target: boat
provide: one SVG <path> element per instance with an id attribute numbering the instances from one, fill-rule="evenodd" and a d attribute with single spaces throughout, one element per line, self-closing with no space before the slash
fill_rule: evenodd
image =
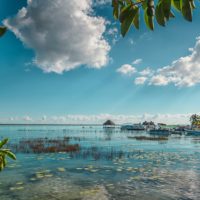
<path id="1" fill-rule="evenodd" d="M 145 128 L 142 124 L 138 123 L 140 124 L 126 124 L 121 126 L 121 131 L 144 131 L 145 129 Z"/>
<path id="2" fill-rule="evenodd" d="M 173 135 L 183 135 L 185 132 L 184 131 L 176 130 L 172 130 L 169 132 Z"/>
<path id="3" fill-rule="evenodd" d="M 187 130 L 187 136 L 200 136 L 200 130 Z"/>
<path id="4" fill-rule="evenodd" d="M 149 130 L 149 134 L 151 135 L 155 135 L 168 136 L 170 135 L 170 130 L 166 129 L 151 129 L 153 130 Z"/>
<path id="5" fill-rule="evenodd" d="M 186 131 L 187 127 L 185 126 L 179 126 L 173 129 L 172 128 L 170 132 L 172 133 L 170 134 L 179 135 L 184 135 Z"/>

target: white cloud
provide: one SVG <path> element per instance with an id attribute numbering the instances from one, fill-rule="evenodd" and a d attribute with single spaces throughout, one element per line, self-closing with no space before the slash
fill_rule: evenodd
<path id="1" fill-rule="evenodd" d="M 139 74 L 143 76 L 147 76 L 151 74 L 152 72 L 152 71 L 149 67 L 139 72 Z"/>
<path id="2" fill-rule="evenodd" d="M 110 48 L 108 43 L 103 36 L 106 29 L 106 20 L 101 17 L 97 17 L 93 15 L 92 5 L 93 1 L 91 0 L 83 0 L 79 1 L 75 0 L 58 0 L 54 1 L 50 0 L 27 0 L 28 4 L 27 7 L 22 8 L 15 17 L 4 20 L 4 24 L 27 46 L 35 51 L 36 56 L 34 61 L 36 65 L 46 72 L 52 72 L 61 73 L 75 68 L 84 65 L 95 68 L 100 68 L 106 65 L 109 59 L 108 55 Z"/>
<path id="3" fill-rule="evenodd" d="M 129 76 L 133 74 L 137 71 L 136 68 L 128 64 L 126 64 L 122 65 L 119 69 L 118 67 L 117 72 L 123 74 L 124 75 L 128 75 Z"/>
<path id="4" fill-rule="evenodd" d="M 42 121 L 46 121 L 47 117 L 45 114 L 43 117 L 42 115 Z"/>
<path id="5" fill-rule="evenodd" d="M 114 35 L 118 33 L 118 30 L 115 26 L 114 28 L 110 28 L 107 33 L 107 34 L 112 35 Z"/>
<path id="6" fill-rule="evenodd" d="M 152 85 L 160 86 L 164 86 L 168 84 L 169 82 L 169 81 L 165 76 L 161 75 L 154 75 L 150 80 L 149 84 Z"/>
<path id="7" fill-rule="evenodd" d="M 45 117 L 45 121 L 44 123 L 43 117 L 36 118 L 28 117 L 30 116 L 20 117 L 15 117 L 1 118 L 0 116 L 0 123 L 36 123 L 41 124 L 45 123 L 56 124 L 100 124 L 104 123 L 107 119 L 110 119 L 119 124 L 126 123 L 137 123 L 142 122 L 146 120 L 149 121 L 153 121 L 156 123 L 161 123 L 159 122 L 170 124 L 190 124 L 189 120 L 191 115 L 193 115 L 191 113 L 183 114 L 151 114 L 147 113 L 139 115 L 128 115 L 120 114 L 116 115 L 108 114 L 104 113 L 106 114 L 88 115 L 78 115 L 80 114 L 74 115 L 52 116 Z"/>
<path id="8" fill-rule="evenodd" d="M 111 0 L 93 0 L 95 6 L 104 5 L 110 3 L 111 5 Z"/>
<path id="9" fill-rule="evenodd" d="M 140 85 L 144 84 L 147 79 L 147 77 L 137 77 L 134 82 L 136 85 Z"/>
<path id="10" fill-rule="evenodd" d="M 137 59 L 133 61 L 132 64 L 135 65 L 140 64 L 142 61 L 142 59 Z"/>
<path id="11" fill-rule="evenodd" d="M 109 35 L 110 40 L 111 40 L 113 45 L 116 44 L 116 43 L 119 39 L 120 37 L 118 33 L 118 29 L 115 27 L 111 27 L 111 29 L 110 27 L 106 33 L 108 37 Z M 111 24 L 110 26 L 116 26 L 112 24 Z"/>
<path id="12" fill-rule="evenodd" d="M 131 45 L 135 45 L 136 44 L 134 40 L 131 38 L 130 37 L 129 42 Z"/>
<path id="13" fill-rule="evenodd" d="M 190 55 L 183 57 L 180 58 L 172 62 L 171 65 L 160 68 L 157 71 L 152 77 L 150 81 L 150 84 L 157 85 L 167 85 L 171 83 L 177 86 L 182 87 L 180 86 L 185 86 L 189 87 L 200 83 L 200 37 L 198 37 L 194 48 L 190 48 Z"/>
<path id="14" fill-rule="evenodd" d="M 32 121 L 32 118 L 29 116 L 24 116 L 23 119 L 25 121 Z M 13 117 L 13 119 L 12 122 L 14 119 Z"/>

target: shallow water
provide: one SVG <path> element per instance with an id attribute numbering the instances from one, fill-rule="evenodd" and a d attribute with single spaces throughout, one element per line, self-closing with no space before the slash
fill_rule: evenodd
<path id="1" fill-rule="evenodd" d="M 146 132 L 120 132 L 119 128 L 112 130 L 106 130 L 99 126 L 90 127 L 74 126 L 0 126 L 0 140 L 6 137 L 10 138 L 10 146 L 16 153 L 17 157 L 17 161 L 13 161 L 9 160 L 8 166 L 0 175 L 0 200 L 36 200 L 40 199 L 44 200 L 48 199 L 67 200 L 101 200 L 114 199 L 119 200 L 138 199 L 143 200 L 182 199 L 200 199 L 200 138 L 196 137 L 178 136 L 171 136 L 165 141 L 155 141 L 137 140 L 131 137 L 143 135 L 148 136 Z M 70 145 L 77 144 L 80 146 L 80 150 L 75 152 L 41 153 L 25 152 L 20 148 L 14 148 L 23 140 L 28 140 L 32 141 L 39 138 L 58 139 L 67 138 Z"/>

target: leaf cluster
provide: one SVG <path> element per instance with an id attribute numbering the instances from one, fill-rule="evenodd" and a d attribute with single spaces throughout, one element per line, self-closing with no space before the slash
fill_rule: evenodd
<path id="1" fill-rule="evenodd" d="M 144 20 L 146 25 L 150 30 L 154 30 L 154 23 L 155 19 L 160 26 L 165 26 L 167 21 L 171 20 L 170 19 L 176 17 L 172 10 L 176 10 L 181 13 L 182 13 L 183 17 L 188 21 L 192 21 L 192 17 L 193 11 L 195 8 L 195 4 L 194 0 L 112 0 L 113 14 L 113 15 L 115 19 L 120 21 L 121 27 L 121 33 L 123 37 L 126 35 L 132 25 L 137 29 L 139 29 L 140 21 L 140 10 L 143 9 L 144 16 Z"/>
<path id="2" fill-rule="evenodd" d="M 7 164 L 7 157 L 12 158 L 10 159 L 16 160 L 16 155 L 15 157 L 14 153 L 11 152 L 10 149 L 5 149 L 3 148 L 5 144 L 6 145 L 8 143 L 8 139 L 3 139 L 5 140 L 0 141 L 0 171 L 2 171 L 5 167 Z"/>
<path id="3" fill-rule="evenodd" d="M 2 26 L 0 26 L 0 37 L 1 37 L 6 33 L 7 29 L 6 27 Z"/>
<path id="4" fill-rule="evenodd" d="M 193 126 L 200 126 L 200 116 L 196 114 L 194 114 L 190 117 L 190 121 Z"/>

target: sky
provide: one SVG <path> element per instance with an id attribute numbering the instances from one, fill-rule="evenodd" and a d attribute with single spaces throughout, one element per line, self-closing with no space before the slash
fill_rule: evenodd
<path id="1" fill-rule="evenodd" d="M 168 22 L 166 27 L 161 27 L 156 24 L 153 32 L 146 28 L 142 15 L 139 30 L 132 28 L 125 38 L 121 38 L 119 22 L 115 21 L 112 16 L 112 9 L 109 0 L 84 0 L 80 1 L 74 0 L 59 0 L 55 1 L 49 0 L 0 0 L 0 22 L 7 26 L 9 30 L 4 37 L 0 39 L 0 123 L 101 123 L 109 118 L 118 123 L 135 122 L 150 120 L 172 124 L 189 123 L 190 114 L 199 113 L 200 91 L 200 28 L 199 24 L 200 14 L 200 4 L 197 4 L 197 8 L 194 12 L 192 23 L 185 21 L 179 13 L 175 12 L 176 18 Z"/>

